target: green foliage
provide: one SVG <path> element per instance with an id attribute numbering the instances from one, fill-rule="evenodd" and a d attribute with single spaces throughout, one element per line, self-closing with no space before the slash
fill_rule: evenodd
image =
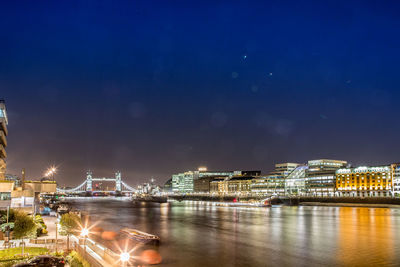
<path id="1" fill-rule="evenodd" d="M 80 254 L 75 251 L 73 251 L 67 256 L 67 260 L 71 267 L 90 267 L 90 264 L 84 259 L 83 258 Z"/>
<path id="2" fill-rule="evenodd" d="M 36 229 L 37 227 L 32 217 L 24 213 L 18 213 L 15 220 L 13 233 L 13 237 L 17 239 L 20 238 L 31 237 L 35 238 L 36 236 Z"/>
<path id="3" fill-rule="evenodd" d="M 36 215 L 34 219 L 34 221 L 36 225 L 37 228 L 36 229 L 37 236 L 48 233 L 47 232 L 47 226 L 45 224 L 43 219 L 41 215 Z"/>
<path id="4" fill-rule="evenodd" d="M 0 210 L 0 224 L 6 223 L 7 221 L 7 210 Z M 10 209 L 9 212 L 9 222 L 14 222 L 15 220 L 15 218 L 18 213 L 19 212 L 13 209 Z"/>
<path id="5" fill-rule="evenodd" d="M 12 267 L 17 264 L 20 263 L 24 262 L 26 260 L 6 260 L 4 261 L 0 260 L 0 266 L 3 267 Z"/>
<path id="6" fill-rule="evenodd" d="M 19 260 L 24 258 L 21 256 L 22 252 L 22 248 L 20 247 L 16 247 L 18 248 L 12 248 L 1 250 L 0 251 L 0 260 Z M 25 253 L 27 253 L 31 256 L 43 255 L 48 253 L 48 249 L 47 248 L 39 247 L 26 247 L 25 249 Z"/>
<path id="7" fill-rule="evenodd" d="M 81 224 L 81 220 L 80 217 L 73 213 L 67 213 L 63 214 L 60 220 L 61 232 L 62 235 L 69 235 L 74 233 L 79 228 Z"/>
<path id="8" fill-rule="evenodd" d="M 60 251 L 56 252 L 54 252 L 50 253 L 50 255 L 58 257 L 64 257 L 64 252 Z"/>
<path id="9" fill-rule="evenodd" d="M 8 226 L 10 231 L 12 231 L 14 228 L 14 223 L 12 222 L 8 222 L 10 223 L 4 223 L 0 225 L 0 231 L 4 232 L 2 233 L 6 232 L 6 227 Z"/>

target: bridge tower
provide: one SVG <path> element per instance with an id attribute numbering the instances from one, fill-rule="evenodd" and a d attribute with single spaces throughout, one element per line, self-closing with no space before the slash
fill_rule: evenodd
<path id="1" fill-rule="evenodd" d="M 116 192 L 121 192 L 122 190 L 121 176 L 121 172 L 119 171 L 115 173 L 116 190 Z"/>
<path id="2" fill-rule="evenodd" d="M 92 171 L 89 170 L 87 173 L 86 184 L 86 190 L 87 192 L 92 191 Z"/>

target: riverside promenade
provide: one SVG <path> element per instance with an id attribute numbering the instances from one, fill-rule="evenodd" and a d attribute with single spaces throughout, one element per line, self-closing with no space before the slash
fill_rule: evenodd
<path id="1" fill-rule="evenodd" d="M 42 216 L 43 220 L 46 224 L 48 233 L 39 237 L 35 238 L 35 242 L 30 242 L 33 240 L 28 238 L 24 239 L 25 245 L 31 247 L 43 247 L 47 248 L 51 251 L 56 251 L 56 239 L 57 241 L 57 249 L 58 251 L 66 247 L 66 236 L 62 236 L 58 234 L 56 235 L 56 224 L 57 218 L 52 216 Z M 18 247 L 22 245 L 22 239 L 13 239 L 9 241 L 9 244 L 5 244 L 5 240 L 0 240 L 0 248 L 5 248 L 6 246 L 11 247 Z"/>
<path id="2" fill-rule="evenodd" d="M 92 266 L 97 267 L 106 266 L 104 267 L 120 266 L 119 260 L 120 256 L 98 243 L 97 243 L 89 238 L 84 239 L 78 236 L 70 235 L 70 248 L 75 250 Z M 32 239 L 27 238 L 23 240 L 21 239 L 12 239 L 7 245 L 4 240 L 0 240 L 0 249 L 8 247 L 21 247 L 24 240 L 26 247 L 41 247 L 49 249 L 49 252 L 61 251 L 67 249 L 67 237 L 59 234 L 56 235 L 56 224 L 57 218 L 52 216 L 42 216 L 43 219 L 47 227 L 48 234 Z"/>

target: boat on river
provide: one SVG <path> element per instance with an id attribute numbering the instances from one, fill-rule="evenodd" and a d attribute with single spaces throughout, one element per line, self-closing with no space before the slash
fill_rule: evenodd
<path id="1" fill-rule="evenodd" d="M 160 239 L 158 236 L 140 231 L 135 229 L 127 228 L 123 228 L 120 232 L 128 236 L 128 238 L 129 238 L 141 243 L 151 245 L 159 245 L 160 241 Z"/>

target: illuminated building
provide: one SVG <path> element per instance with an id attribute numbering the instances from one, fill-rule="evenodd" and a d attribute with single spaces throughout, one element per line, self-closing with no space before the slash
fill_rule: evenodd
<path id="1" fill-rule="evenodd" d="M 288 195 L 299 195 L 297 196 L 305 195 L 307 194 L 306 185 L 305 180 L 306 182 L 306 173 L 308 169 L 308 165 L 303 165 L 299 166 L 288 175 L 285 180 L 285 194 Z"/>
<path id="2" fill-rule="evenodd" d="M 14 182 L 15 187 L 20 187 L 21 185 L 21 178 L 16 175 L 8 174 L 5 175 L 5 179 L 6 181 L 10 181 Z"/>
<path id="3" fill-rule="evenodd" d="M 172 175 L 172 191 L 176 193 L 184 193 L 193 192 L 193 172 L 188 171 L 190 172 L 181 173 Z"/>
<path id="4" fill-rule="evenodd" d="M 366 167 L 350 168 L 340 169 L 336 171 L 336 188 L 338 196 L 356 196 L 360 197 L 373 196 L 379 196 L 383 197 L 392 195 L 392 168 L 389 166 L 381 166 L 379 167 Z"/>
<path id="5" fill-rule="evenodd" d="M 213 181 L 210 182 L 210 193 L 215 194 L 224 194 L 228 191 L 227 187 L 227 183 L 225 183 L 225 179 L 227 179 L 228 178 L 218 177 L 216 178 L 214 178 Z"/>
<path id="6" fill-rule="evenodd" d="M 0 180 L 4 180 L 5 179 L 6 167 L 6 159 L 7 155 L 5 149 L 6 145 L 7 147 L 7 142 L 6 137 L 8 133 L 7 127 L 8 121 L 8 119 L 4 100 L 0 100 Z"/>
<path id="7" fill-rule="evenodd" d="M 226 177 L 235 175 L 234 174 L 234 172 L 224 171 L 208 171 L 203 167 L 200 168 L 200 170 L 194 171 L 189 171 L 182 173 L 172 175 L 172 191 L 178 193 L 190 193 L 194 192 L 194 181 L 200 179 L 207 177 L 226 176 Z"/>
<path id="8" fill-rule="evenodd" d="M 326 159 L 320 159 L 308 161 L 308 168 L 306 171 L 305 187 L 308 195 L 315 196 L 335 196 L 335 179 L 336 171 L 341 168 L 345 168 L 347 166 L 347 162 L 345 161 Z"/>
<path id="9" fill-rule="evenodd" d="M 217 177 L 213 176 L 207 176 L 209 177 L 204 177 L 197 179 L 194 180 L 194 192 L 199 193 L 209 193 L 210 191 L 210 183 Z"/>
<path id="10" fill-rule="evenodd" d="M 228 192 L 227 193 L 232 195 L 235 194 L 243 194 L 250 193 L 251 189 L 252 181 L 255 178 L 252 176 L 236 176 L 224 181 L 227 185 L 226 187 Z"/>
<path id="11" fill-rule="evenodd" d="M 213 179 L 210 183 L 210 192 L 216 194 L 232 195 L 249 194 L 251 193 L 252 181 L 258 176 L 241 175 L 230 177 L 217 177 Z"/>
<path id="12" fill-rule="evenodd" d="M 7 155 L 5 149 L 7 145 L 7 141 L 6 136 L 7 138 L 8 132 L 7 128 L 8 120 L 7 113 L 4 100 L 0 100 L 0 200 L 5 200 L 11 198 L 11 192 L 14 188 L 14 181 L 9 181 L 5 179 L 6 169 L 6 159 Z"/>
<path id="13" fill-rule="evenodd" d="M 210 183 L 213 179 L 208 179 L 206 178 L 225 177 L 230 177 L 247 174 L 247 175 L 251 175 L 255 174 L 256 175 L 261 173 L 261 171 L 208 171 L 206 167 L 201 167 L 196 171 L 189 171 L 182 173 L 172 175 L 172 191 L 178 193 L 206 192 L 210 192 Z"/>
<path id="14" fill-rule="evenodd" d="M 400 163 L 396 163 L 391 165 L 392 171 L 392 176 L 393 184 L 392 188 L 394 196 L 400 197 Z"/>
<path id="15" fill-rule="evenodd" d="M 267 176 L 254 178 L 252 182 L 251 191 L 253 194 L 266 195 L 284 195 L 285 191 L 285 180 L 289 174 L 293 172 L 301 164 L 295 163 L 283 163 L 275 165 L 275 170 L 269 173 Z"/>
<path id="16" fill-rule="evenodd" d="M 226 172 L 222 172 L 227 176 L 221 175 L 221 173 L 216 173 L 220 175 L 215 175 L 204 176 L 200 178 L 194 180 L 194 192 L 201 193 L 209 193 L 211 190 L 211 182 L 216 181 L 214 180 L 218 181 L 222 178 L 227 177 L 232 179 L 226 179 L 229 181 L 233 180 L 234 179 L 232 178 L 242 177 L 253 177 L 251 178 L 257 177 L 261 175 L 261 171 L 258 170 L 254 171 L 237 171 L 231 172 L 229 173 L 229 177 Z M 230 192 L 227 187 L 226 192 Z M 239 185 L 239 187 L 241 191 L 241 185 Z M 215 172 L 211 173 L 209 174 L 215 174 Z M 234 174 L 236 176 L 231 176 Z M 232 183 L 232 187 L 234 186 Z M 213 187 L 217 188 L 216 186 Z"/>

